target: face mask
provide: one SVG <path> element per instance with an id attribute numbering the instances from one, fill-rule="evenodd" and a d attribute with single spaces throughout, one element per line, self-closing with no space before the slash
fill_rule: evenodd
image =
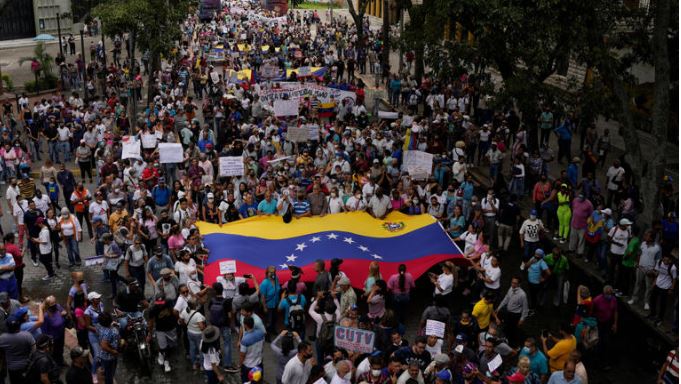
<path id="1" fill-rule="evenodd" d="M 336 192 L 331 192 L 331 194 L 330 194 L 332 198 L 335 198 L 337 196 Z"/>
<path id="2" fill-rule="evenodd" d="M 528 217 L 532 220 L 536 220 L 537 217 L 535 215 L 531 215 Z"/>
<path id="3" fill-rule="evenodd" d="M 373 377 L 377 377 L 380 376 L 381 372 L 382 371 L 378 370 L 373 369 L 371 370 L 371 374 Z"/>
<path id="4" fill-rule="evenodd" d="M 56 304 L 51 306 L 49 306 L 48 309 L 50 312 L 55 312 L 57 310 L 57 306 Z"/>
<path id="5" fill-rule="evenodd" d="M 523 347 L 521 351 L 524 354 L 529 355 L 530 353 L 530 349 L 527 347 Z"/>

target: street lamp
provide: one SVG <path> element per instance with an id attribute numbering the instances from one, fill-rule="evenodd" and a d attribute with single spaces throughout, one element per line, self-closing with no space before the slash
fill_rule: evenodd
<path id="1" fill-rule="evenodd" d="M 57 22 L 58 36 L 58 42 L 60 54 L 60 56 L 64 57 L 63 53 L 62 40 L 60 24 L 60 17 L 61 17 L 59 12 L 57 12 L 56 15 Z"/>

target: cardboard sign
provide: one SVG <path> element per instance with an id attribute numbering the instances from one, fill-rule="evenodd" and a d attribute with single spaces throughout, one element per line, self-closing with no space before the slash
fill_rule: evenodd
<path id="1" fill-rule="evenodd" d="M 132 158 L 135 159 L 141 159 L 141 153 L 140 142 L 135 140 L 130 140 L 122 143 L 122 159 Z"/>
<path id="2" fill-rule="evenodd" d="M 102 256 L 93 256 L 95 257 L 86 258 L 83 260 L 84 264 L 85 267 L 89 267 L 104 264 L 104 257 Z"/>
<path id="3" fill-rule="evenodd" d="M 502 365 L 503 361 L 503 360 L 500 354 L 497 354 L 492 360 L 488 362 L 488 364 L 489 372 L 493 372 Z"/>
<path id="4" fill-rule="evenodd" d="M 408 171 L 411 176 L 414 177 L 414 175 L 424 175 L 428 176 L 432 174 L 433 158 L 433 154 L 421 151 L 415 151 L 411 150 L 405 152 L 404 157 L 403 166 L 403 170 Z"/>
<path id="5" fill-rule="evenodd" d="M 159 143 L 158 146 L 160 163 L 179 163 L 183 161 L 183 152 L 182 145 L 178 143 Z"/>
<path id="6" fill-rule="evenodd" d="M 227 273 L 235 273 L 237 272 L 235 260 L 225 260 L 219 262 L 219 270 L 221 275 L 223 275 Z"/>
<path id="7" fill-rule="evenodd" d="M 305 142 L 309 140 L 310 136 L 309 131 L 307 127 L 289 127 L 287 131 L 287 137 L 290 141 L 295 142 Z"/>
<path id="8" fill-rule="evenodd" d="M 219 80 L 219 74 L 216 72 L 211 72 L 210 74 L 211 80 L 214 84 L 218 84 Z"/>
<path id="9" fill-rule="evenodd" d="M 155 148 L 157 143 L 157 138 L 155 134 L 142 134 L 141 137 L 142 147 L 145 149 Z"/>
<path id="10" fill-rule="evenodd" d="M 426 323 L 426 327 L 425 334 L 428 336 L 435 336 L 440 338 L 444 338 L 445 330 L 445 323 L 439 321 L 428 319 Z"/>
<path id="11" fill-rule="evenodd" d="M 355 328 L 336 326 L 334 330 L 334 346 L 346 349 L 345 350 L 363 353 L 371 353 L 374 349 L 375 336 L 374 332 Z"/>
<path id="12" fill-rule="evenodd" d="M 320 128 L 318 125 L 311 125 L 309 126 L 308 127 L 309 139 L 313 141 L 319 140 Z"/>
<path id="13" fill-rule="evenodd" d="M 244 167 L 243 158 L 240 156 L 231 156 L 227 157 L 219 157 L 219 175 L 224 177 L 229 176 L 240 176 L 244 174 Z"/>
<path id="14" fill-rule="evenodd" d="M 277 117 L 288 116 L 297 116 L 298 114 L 299 100 L 275 100 L 274 105 L 274 112 Z"/>

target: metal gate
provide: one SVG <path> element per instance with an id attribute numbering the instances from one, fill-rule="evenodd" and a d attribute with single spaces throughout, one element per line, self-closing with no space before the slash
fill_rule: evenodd
<path id="1" fill-rule="evenodd" d="M 8 0 L 8 4 L 2 9 L 0 9 L 0 40 L 6 40 L 32 37 L 36 36 L 35 29 L 35 24 L 32 0 Z"/>

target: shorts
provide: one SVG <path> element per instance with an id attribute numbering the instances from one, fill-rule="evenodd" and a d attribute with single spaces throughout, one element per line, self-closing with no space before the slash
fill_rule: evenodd
<path id="1" fill-rule="evenodd" d="M 168 349 L 173 348 L 177 345 L 177 333 L 175 329 L 169 331 L 156 331 L 156 337 L 159 349 L 164 350 Z"/>

